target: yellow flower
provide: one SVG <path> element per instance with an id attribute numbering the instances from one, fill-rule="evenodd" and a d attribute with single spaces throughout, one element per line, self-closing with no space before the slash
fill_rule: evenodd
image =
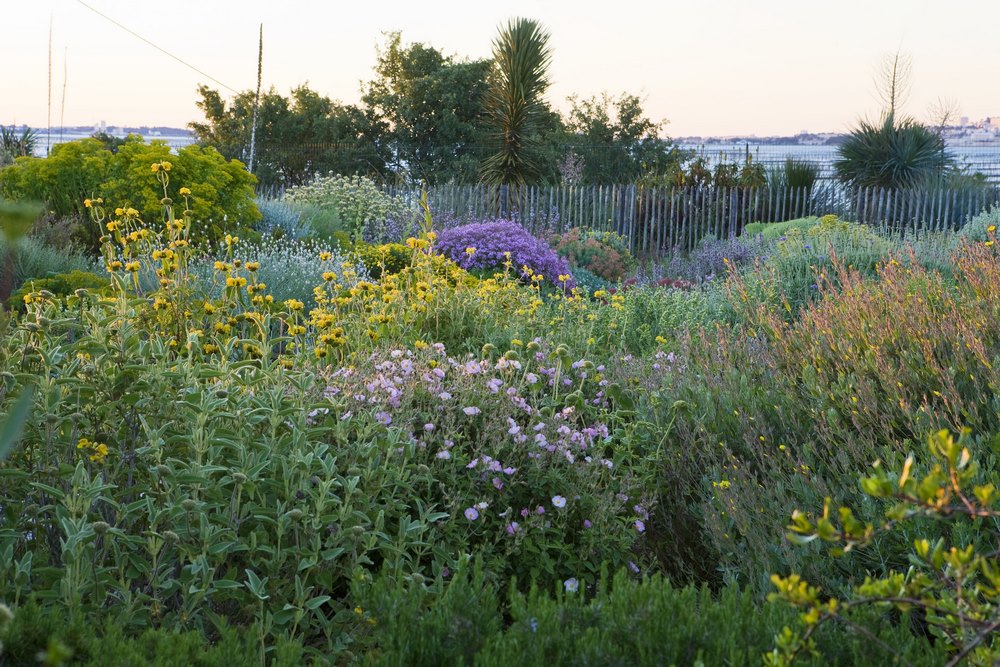
<path id="1" fill-rule="evenodd" d="M 162 161 L 161 165 L 164 171 L 170 171 L 172 167 L 171 163 L 167 161 Z"/>
<path id="2" fill-rule="evenodd" d="M 990 241 L 986 241 L 985 244 L 986 247 L 990 247 L 994 245 L 994 241 L 992 240 L 988 240 Z"/>
<path id="3" fill-rule="evenodd" d="M 987 228 L 987 232 L 991 232 L 989 233 L 995 232 L 997 228 L 996 225 L 991 225 Z"/>
<path id="4" fill-rule="evenodd" d="M 465 249 L 465 253 L 469 256 L 473 256 L 476 252 L 476 248 L 472 247 L 468 247 Z"/>
<path id="5" fill-rule="evenodd" d="M 137 261 L 131 261 L 126 263 L 124 267 L 126 271 L 134 273 L 138 271 L 140 267 L 140 263 Z"/>
<path id="6" fill-rule="evenodd" d="M 160 164 L 159 163 L 155 163 L 151 165 L 151 169 L 153 173 L 157 173 L 158 172 L 160 168 Z"/>
<path id="7" fill-rule="evenodd" d="M 261 266 L 259 262 L 248 262 L 246 265 L 247 270 L 254 272 L 259 270 Z"/>
<path id="8" fill-rule="evenodd" d="M 337 275 L 333 272 L 324 272 L 322 275 L 324 281 L 330 282 L 337 279 Z"/>
<path id="9" fill-rule="evenodd" d="M 85 209 L 86 208 L 92 208 L 93 202 L 91 199 L 88 198 L 84 200 Z"/>
<path id="10" fill-rule="evenodd" d="M 301 311 L 304 307 L 304 303 L 295 299 L 289 299 L 284 302 L 284 305 L 293 311 Z"/>
<path id="11" fill-rule="evenodd" d="M 191 194 L 191 193 L 190 189 L 186 187 L 181 187 L 178 193 L 182 196 L 187 196 Z"/>
<path id="12" fill-rule="evenodd" d="M 326 251 L 319 253 L 319 257 L 321 261 L 327 261 L 331 259 L 332 255 L 330 252 L 324 252 Z"/>

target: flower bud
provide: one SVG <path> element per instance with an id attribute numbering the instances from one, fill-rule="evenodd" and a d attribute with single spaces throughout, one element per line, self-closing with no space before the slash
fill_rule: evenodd
<path id="1" fill-rule="evenodd" d="M 189 498 L 182 501 L 181 505 L 184 510 L 189 512 L 193 510 L 196 506 L 196 502 L 192 499 Z"/>
<path id="2" fill-rule="evenodd" d="M 99 535 L 103 535 L 107 533 L 110 528 L 109 524 L 103 521 L 98 521 L 93 524 L 93 528 L 95 532 Z"/>

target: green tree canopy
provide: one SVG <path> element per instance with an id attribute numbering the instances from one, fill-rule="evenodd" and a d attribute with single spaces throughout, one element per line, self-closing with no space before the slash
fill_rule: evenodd
<path id="1" fill-rule="evenodd" d="M 581 100 L 575 96 L 569 98 L 571 106 L 566 122 L 573 152 L 583 159 L 583 182 L 594 184 L 634 181 L 647 173 L 662 173 L 671 171 L 684 157 L 670 141 L 661 137 L 665 121 L 655 122 L 648 117 L 638 96 L 624 93 L 617 97 L 604 94 Z"/>
<path id="2" fill-rule="evenodd" d="M 258 112 L 258 138 L 254 171 L 263 186 L 301 184 L 316 174 L 325 172 L 380 174 L 384 168 L 383 162 L 371 145 L 370 125 L 365 113 L 356 106 L 341 104 L 319 94 L 304 84 L 291 91 L 290 97 L 281 96 L 273 88 L 261 96 Z M 240 92 L 228 104 L 216 90 L 200 85 L 198 106 L 205 114 L 205 122 L 193 122 L 189 124 L 200 144 L 214 146 L 226 157 L 248 161 L 255 92 L 251 91 Z"/>
<path id="3" fill-rule="evenodd" d="M 396 171 L 406 173 L 411 178 L 433 183 L 473 180 L 484 145 L 488 140 L 483 104 L 490 64 L 489 60 L 458 60 L 420 42 L 403 46 L 400 32 L 388 33 L 386 45 L 379 49 L 374 79 L 365 84 L 362 98 L 380 144 L 386 150 Z"/>

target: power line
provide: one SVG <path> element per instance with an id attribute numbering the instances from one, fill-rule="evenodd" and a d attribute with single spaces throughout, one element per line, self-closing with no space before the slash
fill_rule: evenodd
<path id="1" fill-rule="evenodd" d="M 239 91 L 229 86 L 198 68 L 163 48 L 102 12 L 91 6 L 82 0 L 77 0 L 78 3 L 120 28 L 178 62 L 214 82 L 238 95 Z"/>

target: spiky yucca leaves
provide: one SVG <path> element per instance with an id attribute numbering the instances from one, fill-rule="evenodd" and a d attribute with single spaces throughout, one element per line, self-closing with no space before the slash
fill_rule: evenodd
<path id="1" fill-rule="evenodd" d="M 502 29 L 494 42 L 494 67 L 486 100 L 488 118 L 500 148 L 483 162 L 480 171 L 481 179 L 488 184 L 495 185 L 522 186 L 538 178 L 540 171 L 539 165 L 529 155 L 527 149 L 532 145 L 544 111 L 542 96 L 549 85 L 547 71 L 551 58 L 548 46 L 549 35 L 536 21 L 519 18 L 511 21 Z"/>
<path id="2" fill-rule="evenodd" d="M 939 177 L 954 164 L 954 159 L 946 150 L 942 137 L 924 125 L 909 118 L 899 120 L 889 112 L 879 125 L 863 120 L 841 146 L 838 159 L 834 164 L 839 180 L 856 187 L 910 188 Z"/>
<path id="3" fill-rule="evenodd" d="M 38 143 L 38 133 L 30 128 L 25 128 L 22 132 L 18 133 L 13 126 L 9 127 L 0 126 L 0 153 L 6 153 L 12 157 L 19 157 L 32 155 Z"/>

